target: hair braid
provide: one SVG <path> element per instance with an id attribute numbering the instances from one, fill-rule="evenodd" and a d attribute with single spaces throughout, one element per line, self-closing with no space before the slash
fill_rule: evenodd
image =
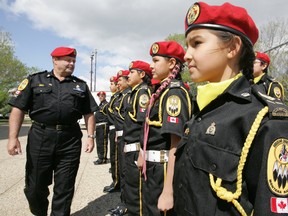
<path id="1" fill-rule="evenodd" d="M 239 64 L 243 74 L 252 85 L 254 82 L 253 69 L 255 57 L 255 54 L 253 48 L 249 42 L 244 38 L 242 38 L 243 44 L 243 50 L 240 59 Z"/>

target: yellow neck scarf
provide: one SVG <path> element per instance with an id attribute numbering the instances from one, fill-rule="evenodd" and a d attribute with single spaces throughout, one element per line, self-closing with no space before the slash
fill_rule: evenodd
<path id="1" fill-rule="evenodd" d="M 255 78 L 254 79 L 254 83 L 258 83 L 264 75 L 266 73 L 264 73 L 259 76 Z"/>
<path id="2" fill-rule="evenodd" d="M 223 93 L 228 86 L 234 81 L 241 77 L 243 73 L 239 73 L 234 77 L 230 79 L 226 80 L 222 82 L 209 83 L 205 85 L 199 86 L 197 88 L 197 96 L 196 100 L 200 111 L 205 107 L 219 95 Z"/>

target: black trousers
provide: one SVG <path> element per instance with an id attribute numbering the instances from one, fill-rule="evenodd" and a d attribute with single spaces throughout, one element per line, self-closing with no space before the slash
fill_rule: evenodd
<path id="1" fill-rule="evenodd" d="M 48 208 L 48 199 L 49 191 L 48 186 L 51 185 L 54 177 L 54 183 L 51 215 L 64 216 L 70 215 L 70 209 L 74 192 L 74 185 L 79 166 L 81 151 L 81 143 L 82 133 L 79 126 L 62 131 L 58 131 L 54 129 L 42 128 L 40 126 L 32 125 L 28 135 L 26 173 L 24 192 L 27 198 L 32 213 L 38 216 L 46 216 Z"/>
<path id="2" fill-rule="evenodd" d="M 126 172 L 125 175 L 125 190 L 126 204 L 128 211 L 128 215 L 131 216 L 137 216 L 146 215 L 143 211 L 142 204 L 142 178 L 141 180 L 142 173 L 138 168 L 135 162 L 137 162 L 139 153 L 139 151 L 132 151 L 134 152 L 129 152 L 125 153 Z"/>
<path id="3" fill-rule="evenodd" d="M 117 151 L 117 146 L 115 141 L 116 133 L 115 129 L 111 129 L 113 130 L 109 130 L 109 140 L 110 146 L 109 144 L 110 150 L 110 155 L 111 171 L 113 183 L 115 189 L 119 189 L 120 187 L 119 167 L 119 165 Z"/>
<path id="4" fill-rule="evenodd" d="M 102 160 L 107 160 L 108 144 L 108 134 L 109 128 L 107 124 L 103 124 L 103 125 L 96 126 L 96 143 L 98 158 Z"/>
<path id="5" fill-rule="evenodd" d="M 125 159 L 124 146 L 125 144 L 122 136 L 117 138 L 117 152 L 119 164 L 119 174 L 120 180 L 121 200 L 122 203 L 126 203 L 125 188 L 125 177 L 126 169 Z"/>

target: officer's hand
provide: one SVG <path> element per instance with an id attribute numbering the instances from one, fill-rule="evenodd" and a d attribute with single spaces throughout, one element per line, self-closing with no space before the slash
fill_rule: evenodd
<path id="1" fill-rule="evenodd" d="M 94 139 L 88 138 L 86 143 L 85 152 L 90 153 L 93 151 L 94 147 Z"/>
<path id="2" fill-rule="evenodd" d="M 9 154 L 13 156 L 16 155 L 20 155 L 22 154 L 21 145 L 18 138 L 10 138 L 8 141 L 7 149 L 8 153 Z"/>

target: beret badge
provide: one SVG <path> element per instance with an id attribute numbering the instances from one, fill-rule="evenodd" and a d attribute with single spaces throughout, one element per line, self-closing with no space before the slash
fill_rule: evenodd
<path id="1" fill-rule="evenodd" d="M 186 19 L 187 19 L 187 24 L 190 25 L 196 21 L 196 20 L 199 16 L 200 12 L 200 8 L 198 4 L 194 4 L 193 7 L 192 5 L 188 11 Z"/>
<path id="2" fill-rule="evenodd" d="M 122 71 L 121 69 L 118 73 L 119 77 L 120 76 L 122 75 Z"/>
<path id="3" fill-rule="evenodd" d="M 129 68 L 130 70 L 133 66 L 133 62 L 131 62 L 129 66 Z"/>
<path id="4" fill-rule="evenodd" d="M 156 43 L 153 44 L 151 49 L 153 54 L 157 54 L 159 50 L 159 45 Z"/>

